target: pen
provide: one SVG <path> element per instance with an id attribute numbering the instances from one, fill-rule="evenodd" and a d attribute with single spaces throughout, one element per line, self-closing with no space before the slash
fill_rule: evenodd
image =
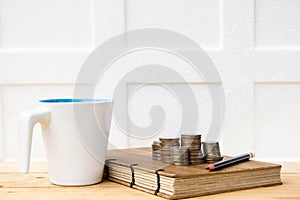
<path id="1" fill-rule="evenodd" d="M 247 161 L 251 158 L 255 156 L 255 154 L 253 153 L 245 153 L 238 156 L 224 160 L 214 163 L 209 165 L 206 169 L 211 171 L 216 170 L 220 170 L 218 169 L 224 168 L 228 166 L 229 166 L 242 162 Z"/>

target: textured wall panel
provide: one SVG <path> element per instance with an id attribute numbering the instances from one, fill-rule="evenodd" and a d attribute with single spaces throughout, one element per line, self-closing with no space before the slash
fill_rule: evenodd
<path id="1" fill-rule="evenodd" d="M 221 48 L 221 43 L 222 31 L 221 26 L 222 22 L 221 18 L 222 14 L 222 7 L 219 0 L 179 0 L 175 1 L 171 0 L 166 0 L 162 1 L 158 0 L 127 0 L 126 13 L 127 18 L 126 23 L 128 31 L 129 30 L 140 28 L 161 28 L 168 29 L 182 33 L 199 43 L 202 46 L 206 48 Z"/>
<path id="2" fill-rule="evenodd" d="M 300 1 L 296 0 L 255 0 L 255 46 L 263 48 L 300 48 Z"/>
<path id="3" fill-rule="evenodd" d="M 4 137 L 5 137 L 3 129 L 3 110 L 2 105 L 3 105 L 2 101 L 3 103 L 2 98 L 3 98 L 2 91 L 2 89 L 3 91 L 2 86 L 0 86 L 0 160 L 1 162 L 4 158 Z"/>
<path id="4" fill-rule="evenodd" d="M 81 48 L 79 49 L 91 48 L 92 25 L 91 18 L 91 0 L 82 1 L 60 0 L 51 0 L 53 1 L 43 0 L 38 1 L 32 0 L 23 1 L 21 0 L 0 0 L 0 7 L 1 28 L 0 39 L 0 49 L 74 49 Z"/>
<path id="5" fill-rule="evenodd" d="M 141 84 L 136 85 L 132 83 L 128 85 L 128 95 L 130 95 L 129 108 L 129 116 L 134 124 L 139 127 L 146 127 L 150 125 L 154 119 L 151 119 L 151 107 L 158 105 L 163 109 L 166 115 L 165 119 L 165 123 L 158 132 L 150 132 L 145 135 L 136 135 L 141 138 L 131 137 L 129 137 L 129 146 L 133 147 L 150 146 L 154 140 L 158 140 L 161 137 L 178 137 L 184 133 L 198 133 L 202 134 L 202 140 L 204 141 L 210 126 L 212 115 L 212 101 L 207 87 L 205 83 L 163 83 L 160 85 L 143 83 L 146 85 L 137 88 L 137 86 L 141 86 Z M 191 87 L 195 95 L 198 106 L 198 125 L 195 131 L 191 132 L 193 125 L 193 123 L 181 128 L 182 122 L 182 108 L 185 107 L 185 111 L 192 113 L 187 117 L 191 118 L 193 113 L 197 108 L 192 105 L 183 105 L 186 101 L 181 102 L 178 95 L 179 93 L 187 90 L 187 87 Z M 220 84 L 212 84 L 212 89 L 218 91 L 220 88 Z M 134 126 L 129 125 L 128 129 L 130 134 L 133 131 L 137 132 Z"/>
<path id="6" fill-rule="evenodd" d="M 274 84 L 255 84 L 255 114 L 254 112 L 255 131 L 254 148 L 258 158 L 262 158 L 272 160 L 276 160 L 280 158 L 283 160 L 300 160 L 300 154 L 299 156 L 300 148 L 299 142 L 300 138 L 300 105 L 299 107 L 300 99 L 300 83 L 292 83 L 286 84 L 282 83 Z"/>

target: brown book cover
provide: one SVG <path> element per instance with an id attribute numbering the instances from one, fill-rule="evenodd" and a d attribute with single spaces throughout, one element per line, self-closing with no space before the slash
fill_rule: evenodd
<path id="1" fill-rule="evenodd" d="M 152 160 L 151 152 L 151 148 L 133 148 L 129 149 L 112 150 L 108 151 L 107 156 L 106 170 L 105 174 L 107 179 L 118 183 L 169 199 L 174 199 L 200 196 L 238 190 L 264 186 L 268 186 L 281 184 L 280 174 L 281 166 L 276 164 L 269 163 L 250 160 L 245 162 L 216 171 L 210 171 L 205 169 L 208 165 L 208 163 L 185 166 L 177 166 L 160 162 L 156 160 Z"/>

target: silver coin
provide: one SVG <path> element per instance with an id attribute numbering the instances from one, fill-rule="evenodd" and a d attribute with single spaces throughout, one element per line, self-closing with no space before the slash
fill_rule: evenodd
<path id="1" fill-rule="evenodd" d="M 190 161 L 191 166 L 192 165 L 197 164 L 202 164 L 206 162 L 204 160 L 200 160 L 198 161 Z"/>
<path id="2" fill-rule="evenodd" d="M 215 158 L 220 158 L 221 156 L 219 145 L 219 143 L 217 142 L 203 142 L 203 148 L 204 154 L 206 158 L 206 160 L 212 160 L 208 158 L 210 158 L 217 157 Z"/>
<path id="3" fill-rule="evenodd" d="M 181 138 L 201 138 L 201 135 L 200 134 L 196 135 L 192 134 L 181 134 Z"/>

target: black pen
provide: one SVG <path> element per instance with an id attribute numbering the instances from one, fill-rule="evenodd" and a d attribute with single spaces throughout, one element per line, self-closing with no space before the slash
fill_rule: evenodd
<path id="1" fill-rule="evenodd" d="M 254 153 L 246 153 L 235 157 L 220 161 L 209 165 L 206 169 L 211 171 L 216 170 L 220 170 L 218 169 L 224 168 L 228 166 L 229 166 L 242 162 L 247 161 L 251 158 L 254 157 Z"/>

